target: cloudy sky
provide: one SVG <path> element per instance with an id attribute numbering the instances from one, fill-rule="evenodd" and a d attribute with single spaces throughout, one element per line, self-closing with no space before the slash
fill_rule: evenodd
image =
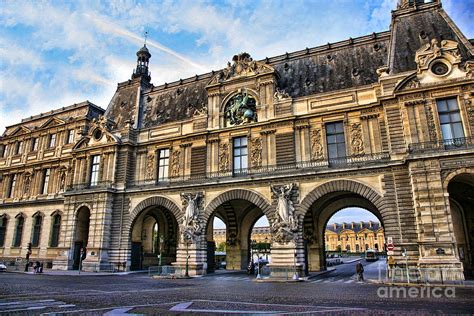
<path id="1" fill-rule="evenodd" d="M 0 129 L 17 122 L 24 117 L 88 100 L 106 109 L 118 82 L 129 79 L 135 64 L 135 52 L 143 45 L 143 32 L 149 31 L 148 45 L 152 55 L 151 64 L 152 80 L 155 85 L 176 80 L 223 67 L 233 54 L 246 50 L 257 59 L 371 33 L 388 29 L 390 21 L 390 10 L 396 6 L 396 0 L 369 0 L 255 1 L 251 0 L 195 1 L 130 1 L 126 0 L 108 1 L 53 1 L 1 0 L 0 5 Z M 474 37 L 474 0 L 443 0 L 443 6 L 469 38 Z"/>

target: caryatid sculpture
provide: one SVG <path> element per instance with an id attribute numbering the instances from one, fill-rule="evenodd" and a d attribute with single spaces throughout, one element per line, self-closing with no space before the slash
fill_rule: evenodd
<path id="1" fill-rule="evenodd" d="M 184 213 L 184 217 L 180 228 L 182 233 L 183 241 L 188 242 L 195 241 L 196 236 L 200 234 L 201 228 L 199 220 L 199 215 L 200 203 L 203 196 L 202 192 L 194 193 L 182 193 L 181 196 L 182 201 L 185 208 Z"/>
<path id="2" fill-rule="evenodd" d="M 288 185 L 272 186 L 271 189 L 277 199 L 277 205 L 276 210 L 278 215 L 272 226 L 275 241 L 281 243 L 286 243 L 294 239 L 294 234 L 297 229 L 297 219 L 295 213 L 295 211 L 291 197 L 294 186 L 292 183 Z"/>

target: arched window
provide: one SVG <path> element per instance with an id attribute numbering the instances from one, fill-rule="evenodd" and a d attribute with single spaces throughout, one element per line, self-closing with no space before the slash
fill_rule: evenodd
<path id="1" fill-rule="evenodd" d="M 58 213 L 57 213 L 53 215 L 52 226 L 51 239 L 50 243 L 50 247 L 58 247 L 59 242 L 59 238 L 61 222 L 61 215 Z"/>
<path id="2" fill-rule="evenodd" d="M 19 215 L 17 218 L 16 222 L 16 226 L 13 244 L 13 247 L 19 247 L 21 246 L 22 238 L 24 223 L 24 219 L 23 215 Z"/>
<path id="3" fill-rule="evenodd" d="M 43 219 L 40 213 L 36 213 L 33 217 L 33 226 L 32 245 L 34 247 L 38 247 L 39 245 L 41 235 L 42 219 Z"/>
<path id="4" fill-rule="evenodd" d="M 360 248 L 359 244 L 356 244 L 356 252 L 359 252 L 360 250 Z"/>
<path id="5" fill-rule="evenodd" d="M 6 233 L 7 223 L 8 220 L 6 215 L 4 215 L 0 217 L 0 247 L 4 247 L 5 245 L 5 237 Z"/>

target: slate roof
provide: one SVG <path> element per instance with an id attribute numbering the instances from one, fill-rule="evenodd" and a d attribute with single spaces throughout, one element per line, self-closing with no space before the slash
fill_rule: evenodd
<path id="1" fill-rule="evenodd" d="M 344 223 L 345 224 L 345 228 L 343 228 L 343 224 L 342 223 L 328 224 L 326 227 L 327 230 L 340 234 L 343 230 L 351 230 L 357 233 L 363 230 L 363 229 L 367 229 L 374 232 L 378 230 L 383 227 L 377 222 L 372 222 L 372 227 L 370 227 L 370 223 L 368 222 L 356 222 L 352 223 Z M 354 228 L 352 228 L 351 224 L 354 224 Z M 333 226 L 336 225 L 336 227 Z"/>

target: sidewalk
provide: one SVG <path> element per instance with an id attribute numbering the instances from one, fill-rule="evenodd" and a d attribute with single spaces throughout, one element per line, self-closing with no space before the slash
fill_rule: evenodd
<path id="1" fill-rule="evenodd" d="M 419 287 L 449 287 L 470 288 L 474 288 L 474 280 L 469 280 L 465 281 L 464 280 L 462 284 L 450 283 L 445 284 L 431 283 L 409 283 L 393 282 L 389 280 L 388 280 L 367 279 L 368 282 L 374 284 L 384 285 L 391 286 L 399 286 L 399 287 L 403 286 L 408 287 L 406 286 Z"/>
<path id="2" fill-rule="evenodd" d="M 125 275 L 143 273 L 147 273 L 149 272 L 144 270 L 142 271 L 136 271 L 114 272 L 99 272 L 81 271 L 80 274 L 78 270 L 44 270 L 43 273 L 36 274 L 32 271 L 31 270 L 27 272 L 21 271 L 7 271 L 7 273 L 17 273 L 21 274 L 40 275 L 49 275 L 72 276 L 106 276 L 121 275 Z"/>

